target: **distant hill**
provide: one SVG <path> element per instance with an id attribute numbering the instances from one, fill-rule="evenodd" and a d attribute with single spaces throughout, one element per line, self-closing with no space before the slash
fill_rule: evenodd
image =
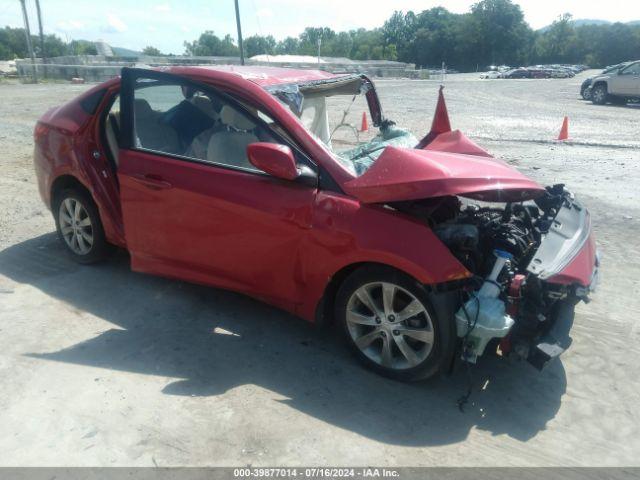
<path id="1" fill-rule="evenodd" d="M 592 25 L 609 25 L 613 23 L 609 21 L 596 19 L 577 19 L 572 22 L 574 26 L 579 27 L 577 26 Z"/>
<path id="2" fill-rule="evenodd" d="M 137 57 L 141 55 L 141 52 L 140 52 L 125 48 L 112 46 L 111 48 L 115 56 L 124 57 Z"/>
<path id="3" fill-rule="evenodd" d="M 577 27 L 581 26 L 590 25 L 610 25 L 617 22 L 606 21 L 608 20 L 594 19 L 576 19 L 572 21 L 573 25 Z M 620 22 L 629 25 L 640 25 L 640 20 L 632 20 L 634 21 Z M 542 28 L 538 30 L 543 32 L 549 29 L 551 25 L 549 25 Z"/>

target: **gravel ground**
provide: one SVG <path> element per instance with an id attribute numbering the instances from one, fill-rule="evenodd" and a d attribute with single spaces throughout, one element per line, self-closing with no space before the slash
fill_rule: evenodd
<path id="1" fill-rule="evenodd" d="M 67 260 L 53 233 L 53 221 L 39 200 L 31 160 L 33 126 L 39 114 L 84 90 L 87 86 L 0 84 L 0 315 L 0 466 L 305 465 L 506 465 L 531 466 L 640 465 L 640 387 L 638 379 L 640 292 L 640 193 L 640 107 L 595 106 L 578 99 L 578 86 L 588 71 L 570 80 L 478 80 L 474 74 L 449 76 L 445 91 L 453 126 L 541 183 L 565 182 L 590 208 L 603 261 L 601 287 L 590 304 L 578 306 L 573 347 L 556 363 L 540 374 L 527 365 L 486 358 L 474 369 L 474 395 L 463 414 L 455 405 L 467 385 L 464 370 L 444 379 L 409 385 L 392 382 L 359 368 L 330 332 L 319 331 L 282 312 L 237 294 L 131 273 L 124 253 L 101 266 L 81 267 Z M 429 129 L 439 84 L 434 81 L 381 80 L 376 83 L 387 115 L 419 135 Z M 564 115 L 570 116 L 571 142 L 555 142 Z"/>

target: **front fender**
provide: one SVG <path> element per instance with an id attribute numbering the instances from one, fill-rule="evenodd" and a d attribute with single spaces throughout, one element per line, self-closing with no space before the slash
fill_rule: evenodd
<path id="1" fill-rule="evenodd" d="M 301 274 L 305 287 L 305 300 L 298 314 L 313 321 L 316 307 L 333 275 L 347 266 L 362 263 L 375 263 L 387 265 L 400 270 L 426 285 L 435 285 L 468 278 L 472 275 L 450 252 L 428 226 L 407 215 L 381 205 L 365 205 L 350 197 L 332 192 L 321 192 L 317 195 L 313 218 L 313 224 L 307 244 Z"/>

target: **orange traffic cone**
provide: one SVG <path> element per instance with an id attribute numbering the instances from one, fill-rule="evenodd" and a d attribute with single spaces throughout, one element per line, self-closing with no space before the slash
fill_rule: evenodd
<path id="1" fill-rule="evenodd" d="M 364 132 L 368 131 L 369 127 L 368 126 L 368 122 L 366 114 L 366 112 L 363 112 L 362 117 L 361 127 L 360 132 Z"/>
<path id="2" fill-rule="evenodd" d="M 561 141 L 566 140 L 569 138 L 568 129 L 569 121 L 568 116 L 565 116 L 563 122 L 559 135 L 557 140 Z"/>

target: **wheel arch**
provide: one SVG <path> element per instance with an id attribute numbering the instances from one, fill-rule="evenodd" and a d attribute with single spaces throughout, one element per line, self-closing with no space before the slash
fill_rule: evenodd
<path id="1" fill-rule="evenodd" d="M 441 373 L 447 375 L 453 371 L 455 360 L 455 354 L 457 342 L 456 327 L 453 320 L 460 298 L 459 290 L 461 286 L 457 281 L 449 284 L 424 285 L 428 290 L 428 294 L 431 305 L 437 315 L 451 320 L 445 322 L 446 327 L 443 332 L 443 350 L 442 363 L 440 369 Z M 334 325 L 334 312 L 336 299 L 338 291 L 343 282 L 354 272 L 365 267 L 380 267 L 401 273 L 419 282 L 415 277 L 408 272 L 391 264 L 372 261 L 363 261 L 349 264 L 342 267 L 331 277 L 318 304 L 315 321 L 318 326 L 324 327 Z"/>
<path id="2" fill-rule="evenodd" d="M 375 265 L 389 267 L 389 265 L 376 262 L 366 262 L 357 262 L 346 265 L 341 268 L 332 275 L 325 287 L 324 291 L 316 308 L 315 319 L 316 324 L 322 326 L 333 324 L 333 312 L 337 293 L 344 280 L 353 272 L 358 269 L 368 265 Z"/>
<path id="3" fill-rule="evenodd" d="M 607 81 L 603 80 L 599 80 L 592 83 L 591 88 L 594 89 L 599 86 L 601 86 L 601 85 L 605 87 L 608 93 L 608 85 Z"/>
<path id="4" fill-rule="evenodd" d="M 340 287 L 347 277 L 357 270 L 366 267 L 380 267 L 389 269 L 400 273 L 414 279 L 421 284 L 411 273 L 397 266 L 386 263 L 373 261 L 361 261 L 348 264 L 343 266 L 331 276 L 324 289 L 324 291 L 317 305 L 315 315 L 315 323 L 320 326 L 331 325 L 334 320 L 333 315 L 337 293 Z M 428 285 L 429 290 L 434 291 L 454 291 L 453 283 L 449 288 L 437 288 L 441 285 Z"/>
<path id="5" fill-rule="evenodd" d="M 90 191 L 76 176 L 69 174 L 64 174 L 57 177 L 52 183 L 50 190 L 50 194 L 52 201 L 57 193 L 65 189 L 71 188 L 80 190 L 84 193 L 91 197 L 94 202 L 93 196 Z"/>
<path id="6" fill-rule="evenodd" d="M 65 170 L 52 181 L 49 190 L 51 210 L 53 211 L 54 196 L 59 192 L 65 189 L 74 189 L 86 195 L 95 205 L 107 239 L 112 244 L 125 248 L 126 246 L 119 207 L 110 203 L 104 204 L 110 200 L 104 194 L 102 200 L 98 195 L 98 191 L 94 196 L 94 191 L 76 175 Z"/>

